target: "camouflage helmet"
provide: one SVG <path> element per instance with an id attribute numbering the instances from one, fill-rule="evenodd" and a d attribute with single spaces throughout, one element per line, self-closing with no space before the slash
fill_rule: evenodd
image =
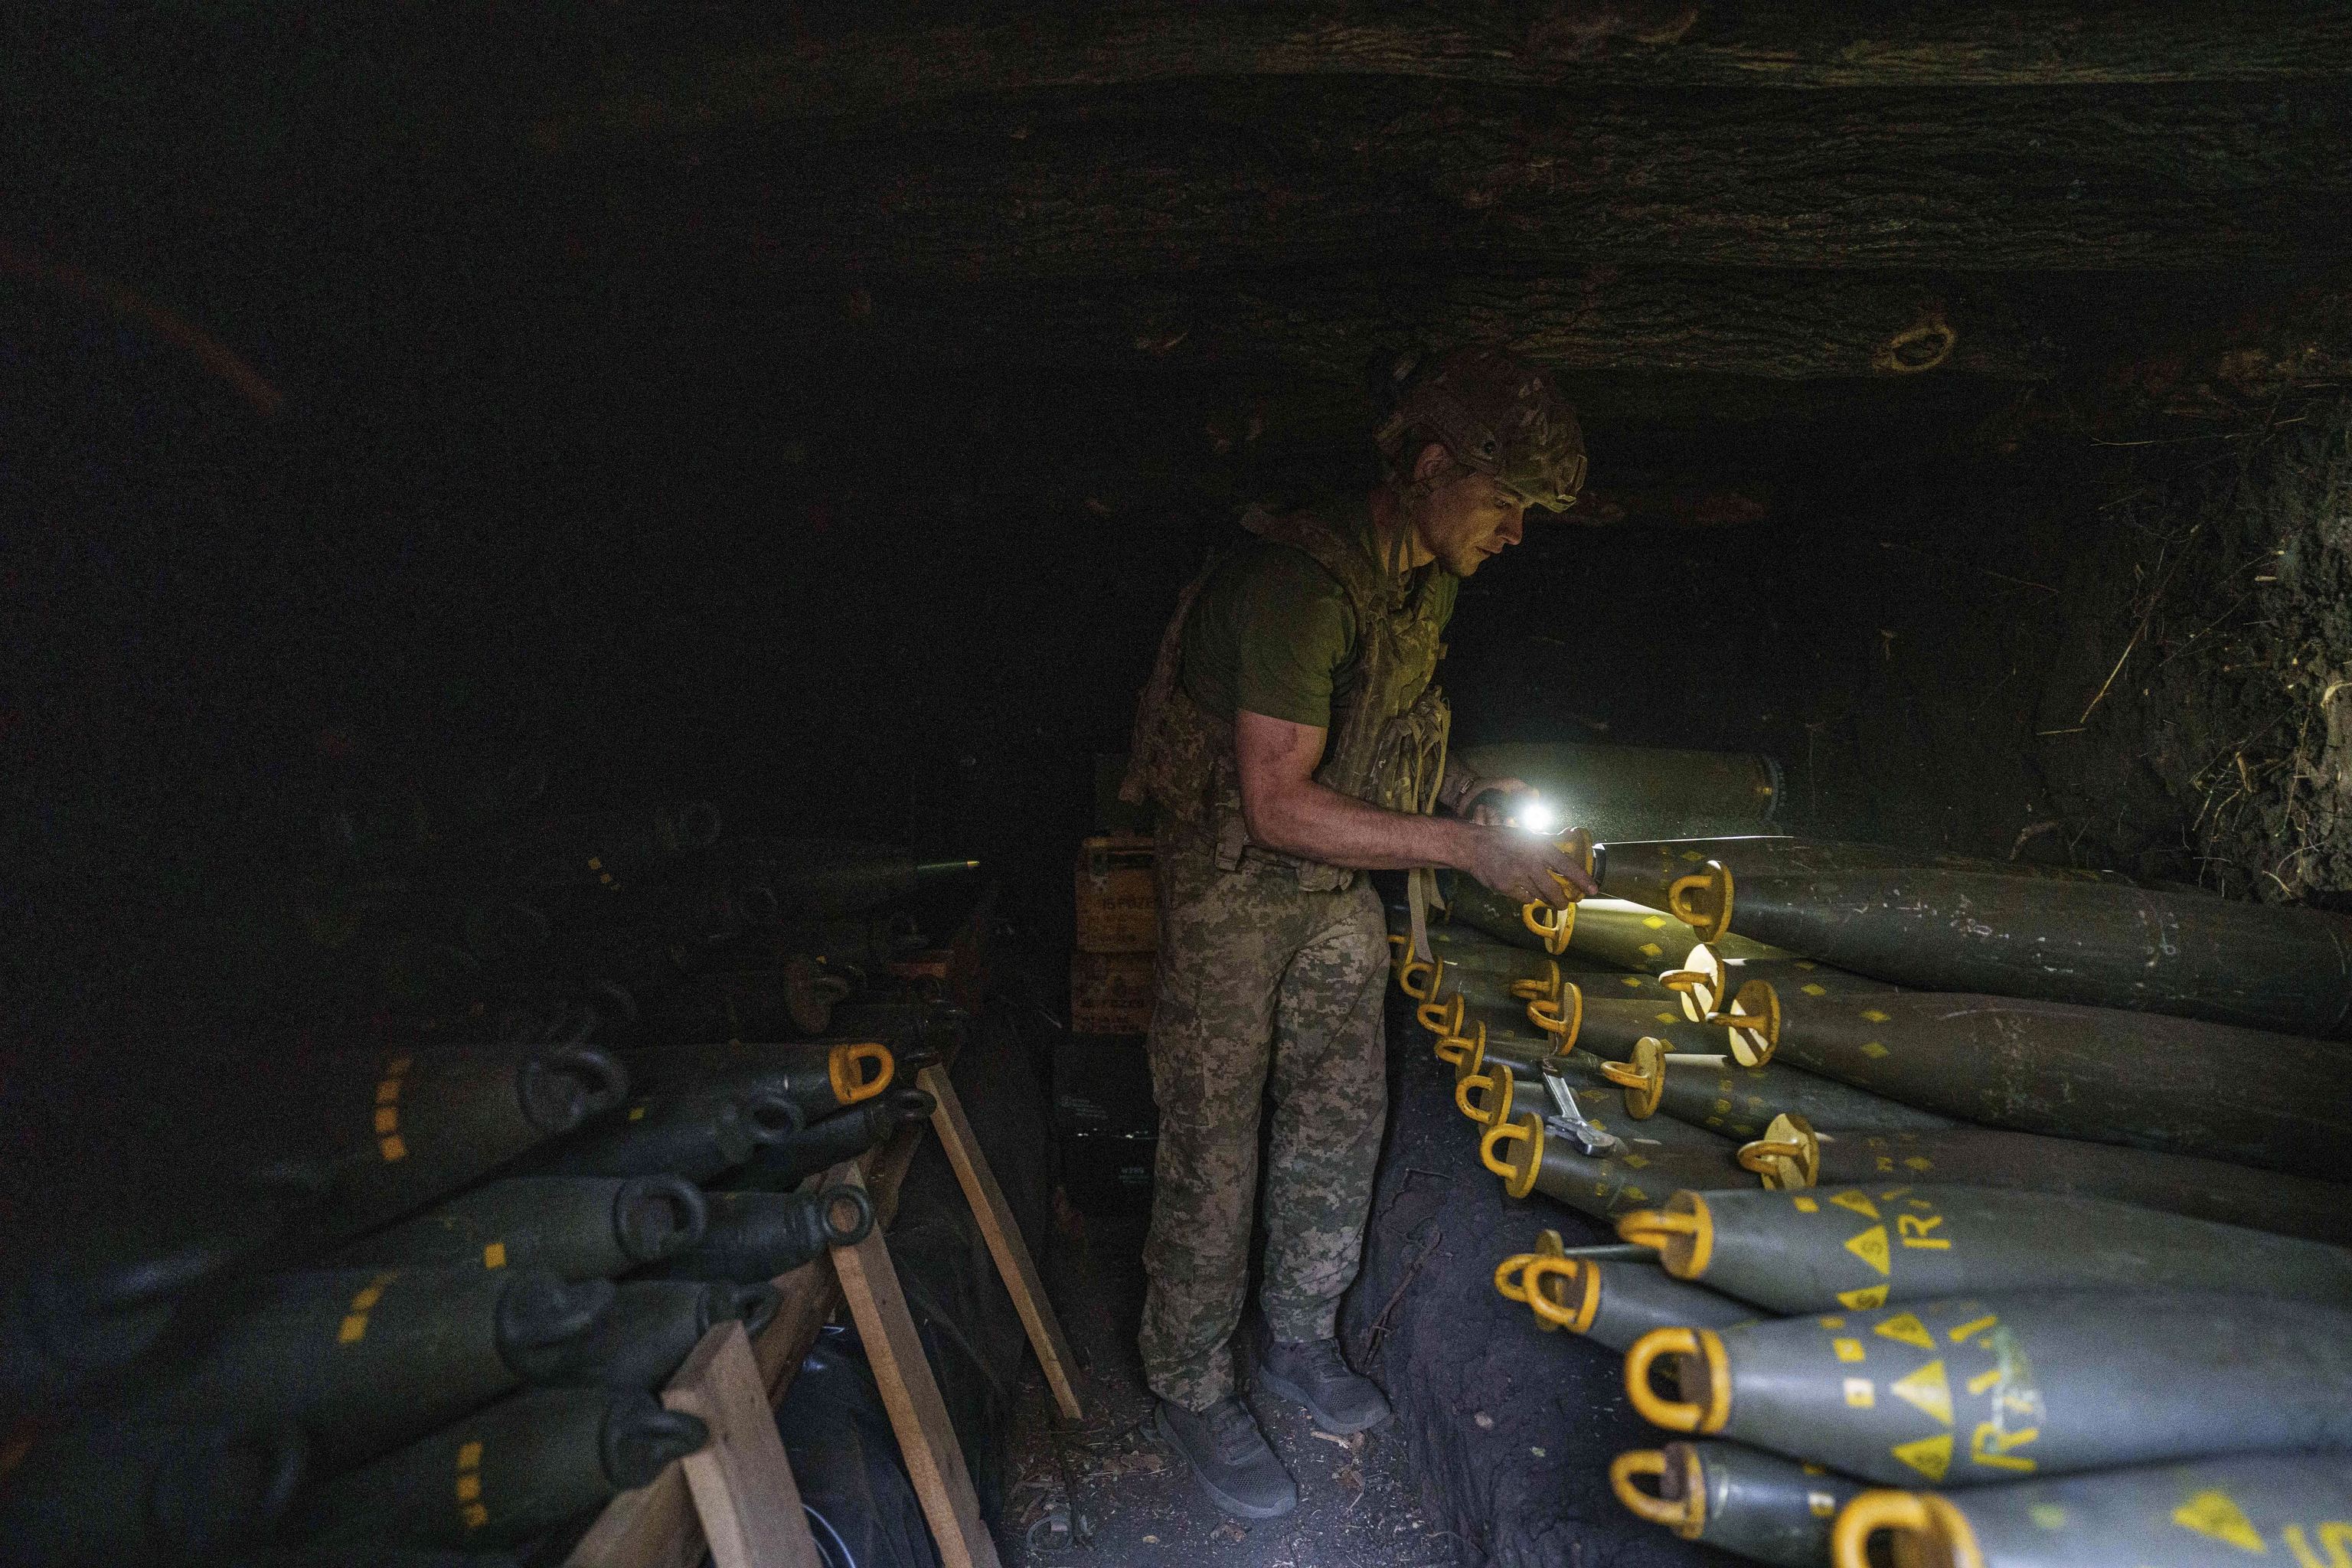
<path id="1" fill-rule="evenodd" d="M 1557 512 L 1573 504 L 1585 479 L 1585 447 L 1576 415 L 1543 372 L 1495 348 L 1471 345 L 1422 364 L 1409 360 L 1398 365 L 1395 408 L 1375 436 L 1388 463 L 1400 468 L 1412 457 L 1402 448 L 1409 434 L 1440 441 L 1460 463 L 1497 481 L 1529 503 Z"/>

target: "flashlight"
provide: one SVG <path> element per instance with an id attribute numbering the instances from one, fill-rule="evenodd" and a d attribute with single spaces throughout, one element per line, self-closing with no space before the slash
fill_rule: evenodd
<path id="1" fill-rule="evenodd" d="M 1538 835 L 1549 835 L 1559 827 L 1561 818 L 1557 808 L 1539 796 L 1529 795 L 1524 797 L 1517 814 L 1509 819 L 1511 825 L 1528 832 Z"/>

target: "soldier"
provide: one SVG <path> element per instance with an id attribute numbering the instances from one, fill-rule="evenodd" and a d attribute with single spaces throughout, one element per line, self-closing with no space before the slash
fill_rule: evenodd
<path id="1" fill-rule="evenodd" d="M 1244 1308 L 1257 1177 L 1261 1097 L 1275 1101 L 1263 1209 L 1266 1234 L 1258 1386 L 1304 1405 L 1325 1431 L 1349 1435 L 1388 1418 L 1382 1394 L 1344 1363 L 1335 1338 L 1338 1302 L 1355 1277 L 1385 1116 L 1383 911 L 1365 870 L 1457 868 L 1510 899 L 1559 904 L 1592 885 L 1549 840 L 1496 825 L 1479 797 L 1526 790 L 1518 780 L 1479 780 L 1444 756 L 1449 710 L 1431 681 L 1461 580 L 1519 539 L 1528 505 L 1559 511 L 1573 502 L 1586 466 L 1576 416 L 1542 374 L 1487 348 L 1453 353 L 1404 381 L 1395 411 L 1377 435 L 1382 478 L 1373 489 L 1280 517 L 1255 510 L 1243 520 L 1252 536 L 1207 569 L 1181 595 L 1139 709 L 1125 798 L 1158 805 L 1159 978 L 1149 1049 L 1160 1123 L 1140 1347 L 1160 1430 L 1220 1509 L 1244 1518 L 1279 1517 L 1296 1506 L 1297 1488 L 1235 1393 L 1230 1343 Z"/>

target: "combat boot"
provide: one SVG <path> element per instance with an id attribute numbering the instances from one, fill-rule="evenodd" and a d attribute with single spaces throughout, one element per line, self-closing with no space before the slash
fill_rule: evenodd
<path id="1" fill-rule="evenodd" d="M 1187 1460 L 1198 1483 L 1220 1510 L 1244 1519 L 1269 1519 L 1289 1514 L 1297 1503 L 1297 1488 L 1267 1443 L 1250 1411 L 1237 1396 L 1229 1395 L 1203 1412 L 1192 1413 L 1164 1400 L 1159 1402 L 1155 1423 L 1160 1436 Z"/>
<path id="2" fill-rule="evenodd" d="M 1258 1386 L 1306 1406 L 1321 1430 L 1342 1436 L 1374 1427 L 1390 1419 L 1391 1410 L 1378 1386 L 1346 1365 L 1335 1339 L 1287 1343 L 1269 1339 L 1257 1366 Z"/>

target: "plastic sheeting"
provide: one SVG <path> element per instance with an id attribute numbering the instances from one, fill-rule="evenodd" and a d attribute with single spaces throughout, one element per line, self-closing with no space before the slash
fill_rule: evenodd
<path id="1" fill-rule="evenodd" d="M 1465 1563 L 1502 1568 L 1664 1568 L 1736 1563 L 1738 1560 L 1633 1518 L 1609 1491 L 1608 1461 L 1622 1449 L 1657 1447 L 1666 1436 L 1635 1415 L 1622 1393 L 1622 1357 L 1570 1333 L 1538 1333 L 1526 1307 L 1503 1300 L 1492 1286 L 1493 1268 L 1504 1256 L 1526 1249 L 1543 1227 L 1558 1228 L 1570 1247 L 1615 1240 L 1600 1225 L 1538 1196 L 1513 1201 L 1477 1160 L 1475 1129 L 1454 1108 L 1451 1073 L 1429 1055 L 1426 1034 L 1392 1005 L 1390 1018 L 1391 1114 L 1360 1280 L 1345 1305 L 1341 1331 L 1352 1358 L 1388 1389 L 1433 1521 L 1461 1539 Z"/>

